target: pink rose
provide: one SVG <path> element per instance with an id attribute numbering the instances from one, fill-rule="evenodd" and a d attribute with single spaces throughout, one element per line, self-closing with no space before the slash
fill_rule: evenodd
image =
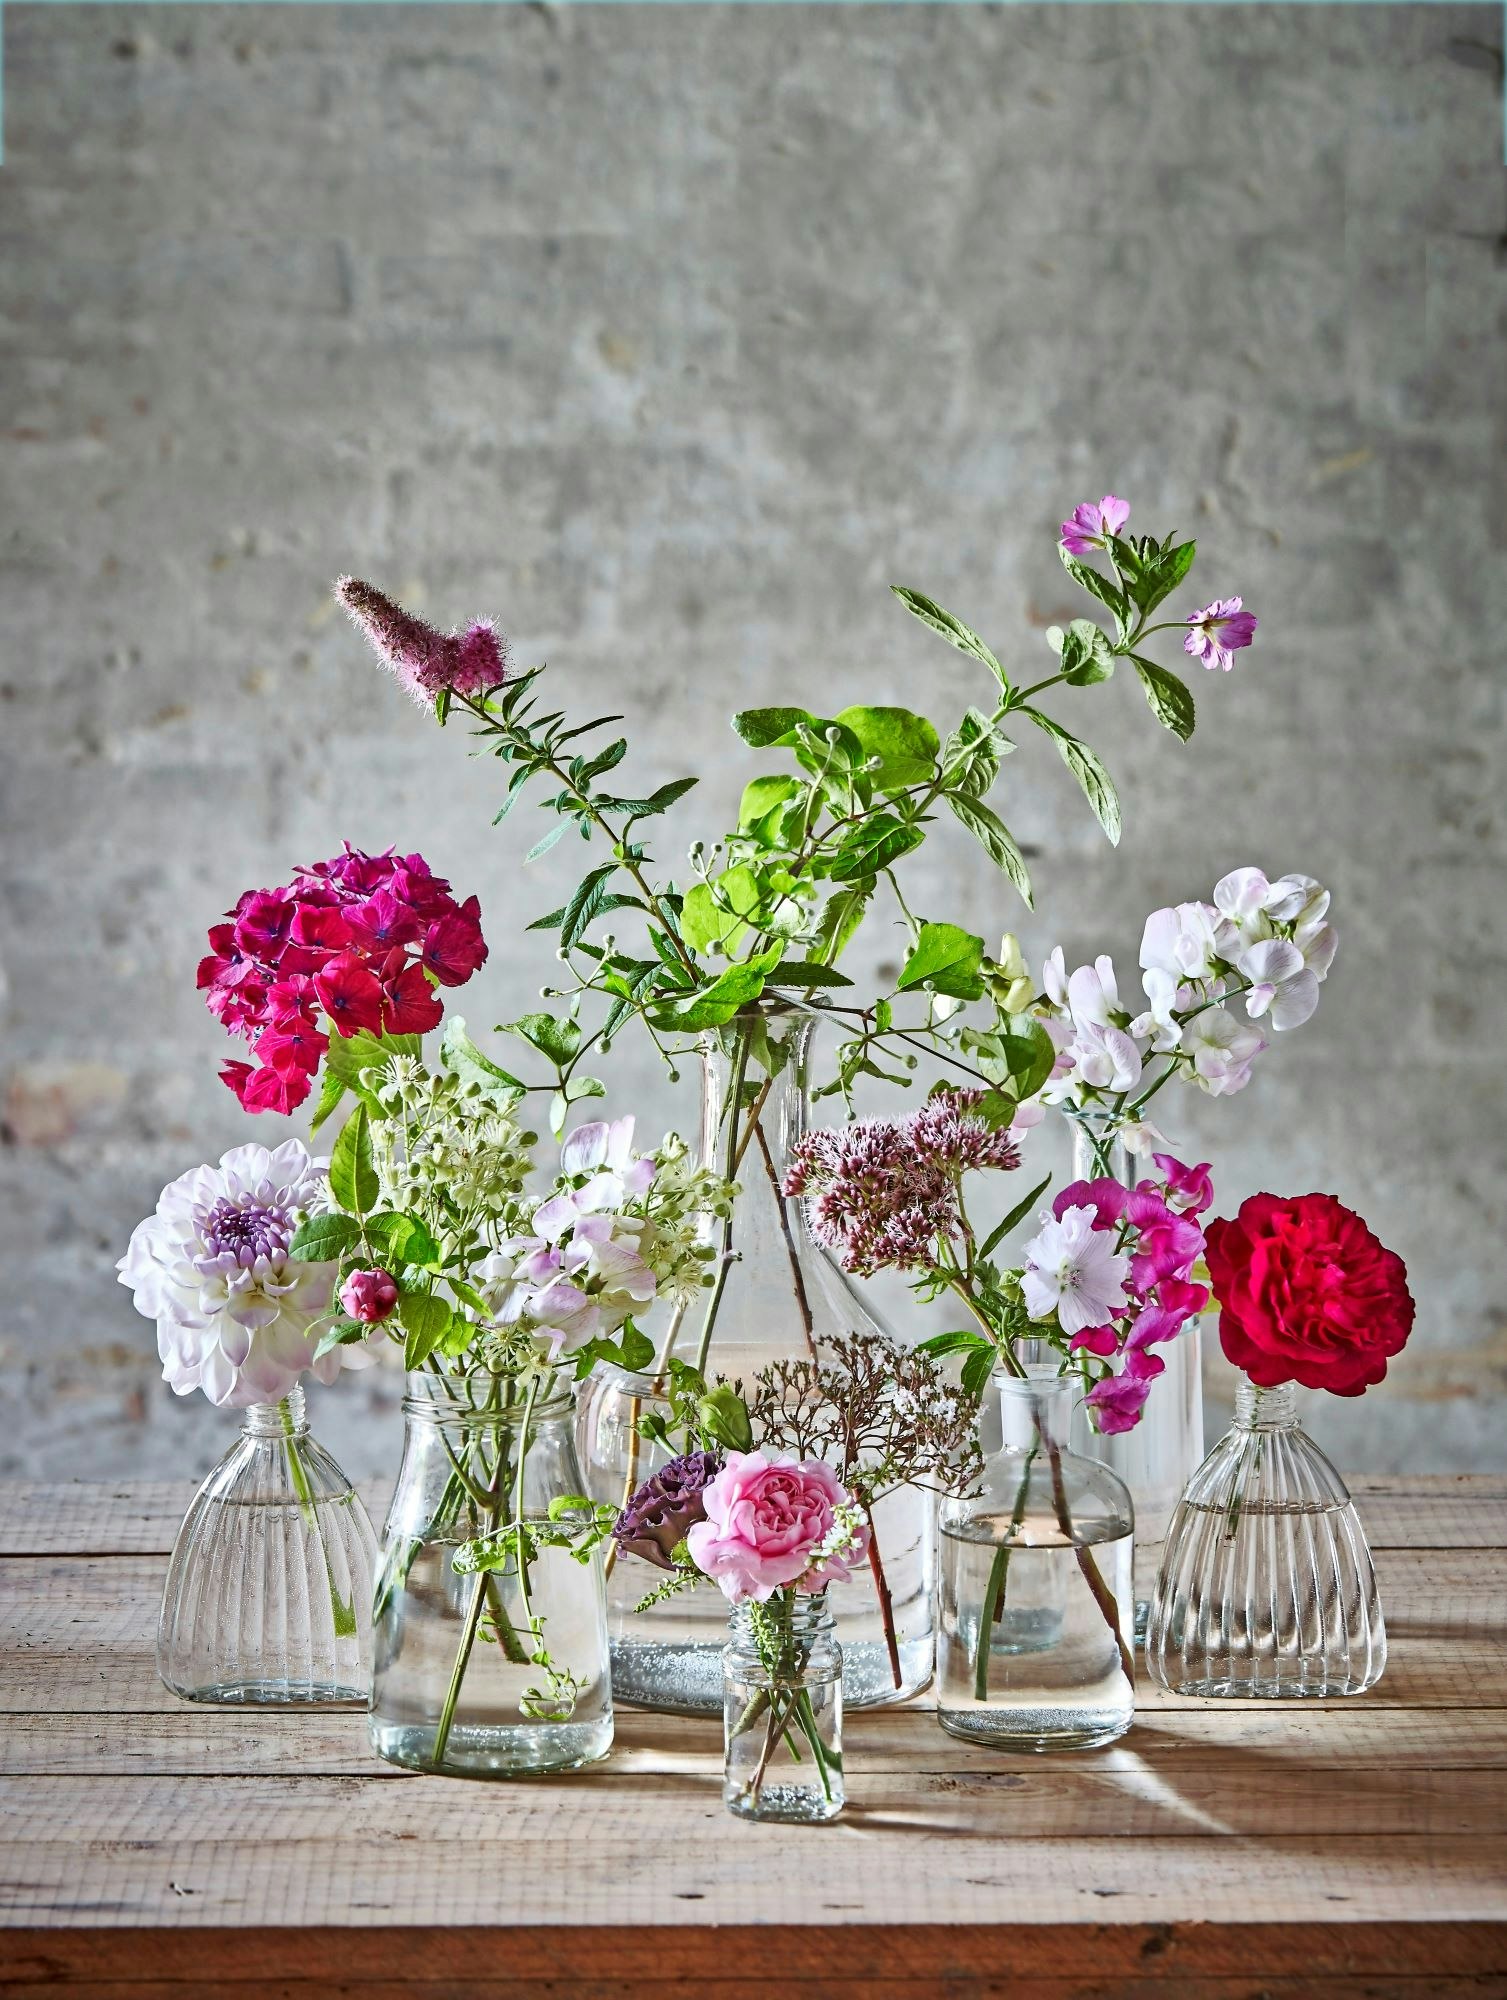
<path id="1" fill-rule="evenodd" d="M 340 1302 L 349 1317 L 365 1324 L 378 1324 L 390 1317 L 399 1302 L 399 1289 L 391 1274 L 383 1268 L 357 1269 L 348 1275 L 338 1294 Z"/>
<path id="2" fill-rule="evenodd" d="M 849 1563 L 867 1549 L 867 1529 L 861 1529 L 854 1542 L 812 1568 L 812 1553 L 833 1533 L 837 1507 L 851 1504 L 852 1497 L 825 1463 L 761 1449 L 750 1453 L 729 1452 L 726 1465 L 701 1495 L 707 1518 L 690 1526 L 685 1541 L 698 1569 L 717 1582 L 730 1602 L 767 1601 L 777 1589 L 793 1586 L 811 1592 L 849 1576 Z"/>

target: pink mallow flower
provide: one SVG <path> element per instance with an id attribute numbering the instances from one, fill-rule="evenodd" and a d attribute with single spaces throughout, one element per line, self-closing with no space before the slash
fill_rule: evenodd
<path id="1" fill-rule="evenodd" d="M 372 586 L 350 576 L 336 582 L 335 594 L 378 655 L 420 705 L 431 708 L 441 692 L 480 696 L 503 684 L 507 678 L 508 646 L 488 621 L 474 622 L 459 634 L 447 634 L 407 612 Z"/>
<path id="2" fill-rule="evenodd" d="M 730 1452 L 724 1467 L 701 1494 L 706 1518 L 691 1525 L 686 1534 L 687 1549 L 697 1568 L 717 1583 L 730 1602 L 767 1601 L 777 1589 L 792 1587 L 810 1593 L 849 1576 L 849 1565 L 867 1552 L 867 1529 L 859 1528 L 833 1548 L 833 1536 L 842 1534 L 837 1509 L 852 1506 L 852 1497 L 827 1464 L 764 1448 L 748 1453 Z"/>
<path id="3" fill-rule="evenodd" d="M 1093 503 L 1081 503 L 1061 525 L 1060 543 L 1073 555 L 1082 556 L 1105 547 L 1110 536 L 1119 536 L 1128 520 L 1131 508 L 1128 503 L 1112 495 L 1106 495 L 1096 507 Z"/>
<path id="4" fill-rule="evenodd" d="M 350 1273 L 339 1289 L 339 1302 L 349 1317 L 364 1324 L 375 1325 L 389 1318 L 398 1303 L 399 1289 L 392 1275 L 383 1268 L 361 1269 Z"/>
<path id="5" fill-rule="evenodd" d="M 1242 610 L 1242 597 L 1236 596 L 1226 600 L 1215 600 L 1186 619 L 1190 629 L 1184 641 L 1184 650 L 1209 669 L 1220 668 L 1228 672 L 1233 666 L 1233 652 L 1251 645 L 1258 621 L 1255 615 Z"/>

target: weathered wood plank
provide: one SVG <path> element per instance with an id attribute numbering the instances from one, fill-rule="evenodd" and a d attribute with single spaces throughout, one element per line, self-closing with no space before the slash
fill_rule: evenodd
<path id="1" fill-rule="evenodd" d="M 152 1649 L 162 1571 L 156 1558 L 147 1556 L 83 1557 L 0 1558 L 0 1711 L 55 1713 L 61 1711 L 163 1713 L 181 1706 L 156 1680 Z M 1499 1706 L 1507 1701 L 1507 1552 L 1463 1550 L 1386 1550 L 1376 1557 L 1391 1646 L 1387 1674 L 1365 1702 L 1388 1706 Z M 1137 1692 L 1148 1713 L 1176 1703 L 1142 1676 Z"/>
<path id="2" fill-rule="evenodd" d="M 0 1932 L 0 1974 L 12 1994 L 23 1979 L 46 1991 L 79 1990 L 103 1972 L 139 1998 L 145 1979 L 165 1993 L 279 1992 L 377 1995 L 416 1990 L 431 2000 L 543 1988 L 556 2000 L 580 2000 L 597 1991 L 638 1995 L 703 1987 L 713 1967 L 718 1988 L 742 1966 L 758 1967 L 760 1991 L 795 1996 L 808 1992 L 1020 1996 L 1012 1982 L 1029 1976 L 1032 1996 L 1091 1976 L 1094 2000 L 1123 1991 L 1174 1997 L 1182 1981 L 1220 1982 L 1211 1991 L 1251 1997 L 1287 1981 L 1293 1994 L 1346 1992 L 1344 1982 L 1415 1978 L 1441 1982 L 1494 1979 L 1507 1967 L 1507 1925 L 1324 1922 L 1047 1924 L 1024 1913 L 1012 1923 L 818 1926 L 781 1923 L 711 1926 L 692 1915 L 678 1925 L 614 1924 L 576 1927 L 285 1927 L 254 1933 L 216 1927 Z M 1361 1990 L 1385 1996 L 1386 1985 Z"/>
<path id="3" fill-rule="evenodd" d="M 1095 1773 L 1150 1768 L 1179 1783 L 1184 1770 L 1221 1773 L 1245 1783 L 1271 1770 L 1325 1772 L 1337 1766 L 1407 1771 L 1507 1770 L 1507 1707 L 1421 1709 L 1403 1714 L 1367 1700 L 1327 1705 L 1184 1703 L 1141 1714 L 1128 1737 L 1091 1758 Z M 161 1715 L 9 1714 L 0 1725 L 0 1774 L 8 1776 L 145 1776 L 356 1775 L 382 1780 L 402 1778 L 369 1751 L 363 1717 L 356 1713 L 212 1710 L 179 1704 Z M 845 1735 L 854 1773 L 1043 1770 L 1041 1761 L 976 1745 L 962 1746 L 939 1729 L 931 1709 L 919 1706 L 849 1715 Z M 720 1724 L 619 1709 L 610 1773 L 715 1772 L 721 1753 Z M 1052 1763 L 1053 1776 L 1070 1776 L 1080 1763 Z"/>
<path id="4" fill-rule="evenodd" d="M 507 1789 L 416 1778 L 405 1784 L 360 1774 L 223 1777 L 74 1776 L 0 1780 L 0 1802 L 12 1831 L 1 1850 L 30 1857 L 56 1846 L 107 1856 L 122 1842 L 149 1848 L 171 1842 L 237 1846 L 243 1855 L 292 1839 L 316 1846 L 338 1874 L 337 1850 L 360 1856 L 359 1867 L 383 1849 L 417 1841 L 425 1855 L 439 1842 L 505 1840 L 511 1854 L 552 1834 L 588 1849 L 605 1814 L 633 1826 L 631 1849 L 670 1851 L 690 1803 L 719 1807 L 720 1756 L 707 1752 L 663 1770 L 607 1763 L 600 1772 Z M 1281 1838 L 1293 1830 L 1372 1846 L 1396 1835 L 1483 1838 L 1507 1837 L 1507 1789 L 1498 1770 L 1331 1766 L 1315 1772 L 1287 1766 L 1251 1783 L 1229 1767 L 1168 1769 L 1128 1757 L 1112 1768 L 1092 1759 L 1058 1767 L 1039 1759 L 1018 1758 L 1014 1769 L 979 1769 L 958 1758 L 950 1770 L 878 1771 L 851 1751 L 849 1823 L 862 1831 L 893 1829 L 935 1836 L 1045 1841 Z"/>
<path id="5" fill-rule="evenodd" d="M 1291 1921 L 1485 1922 L 1507 1918 L 1507 1840 L 1457 1835 L 1212 1839 L 1203 1831 L 1182 1839 L 1012 1839 L 959 1821 L 940 1834 L 913 1803 L 888 1812 L 857 1811 L 792 1847 L 789 1829 L 733 1823 L 700 1778 L 687 1778 L 652 1811 L 630 1789 L 584 1783 L 569 1800 L 543 1787 L 453 1787 L 478 1799 L 435 1839 L 304 1840 L 290 1811 L 271 1838 L 250 1842 L 237 1835 L 233 1812 L 195 1817 L 201 1831 L 184 1832 L 181 1808 L 156 1821 L 125 1813 L 109 1838 L 18 1842 L 5 1856 L 5 1910 L 10 1925 L 400 1925 L 428 1921 L 439 1908 L 453 1924 L 588 1926 L 606 1911 L 642 1910 L 644 1923 L 737 1923 L 790 1897 L 811 1926 L 1041 1922 L 1241 1922 L 1280 1911 Z M 567 1837 L 577 1837 L 590 1866 L 562 1866 Z M 397 1798 L 443 1783 L 419 1780 L 382 1791 Z"/>
<path id="6" fill-rule="evenodd" d="M 91 1554 L 168 1554 L 195 1488 L 187 1481 L 48 1482 L 0 1482 L 0 1555 Z M 1486 1475 L 1375 1475 L 1350 1479 L 1373 1548 L 1507 1547 L 1507 1480 Z M 391 1487 L 390 1478 L 361 1482 L 360 1492 L 379 1527 Z"/>
<path id="7" fill-rule="evenodd" d="M 1253 1992 L 1262 2000 L 1505 2000 L 1507 1976 L 1475 1973 L 1442 1976 L 1427 1963 L 1432 1930 L 1421 1926 L 1410 1947 L 1419 1964 L 1414 1972 L 1272 1976 L 1263 1970 L 1254 1989 L 1251 1973 L 1170 1977 L 1156 1971 L 1107 1977 L 1094 1971 L 1053 1978 L 1029 1970 L 1008 1975 L 946 1973 L 946 2000 L 1019 2000 L 1021 1978 L 1029 1978 L 1031 2000 L 1252 2000 Z M 274 1978 L 258 1968 L 249 1980 L 221 1973 L 207 1980 L 168 1981 L 147 1970 L 142 1980 L 101 1979 L 92 1969 L 79 1985 L 51 1974 L 41 1982 L 6 1982 L 7 2000 L 55 2000 L 60 1993 L 87 1993 L 91 2000 L 235 2000 L 235 1996 L 320 1996 L 320 2000 L 399 2000 L 414 1993 L 436 2000 L 563 2000 L 558 1978 L 531 1979 L 505 1974 L 424 1977 L 419 1968 L 399 1978 L 309 1981 L 297 1975 Z M 717 2000 L 938 2000 L 938 1976 L 935 1970 L 900 1979 L 870 1975 L 790 1973 L 778 1968 L 752 1979 L 715 1973 Z M 570 1980 L 567 2000 L 661 2000 L 667 1985 L 659 1975 L 632 1982 L 608 1973 L 600 1978 Z M 703 1968 L 688 1982 L 700 1987 L 713 1983 L 708 1968 L 724 1964 L 720 1933 L 708 1940 Z M 133 1932 L 101 1951 L 114 1968 L 123 1958 L 140 1956 Z M 761 1961 L 768 1947 L 756 1948 Z"/>

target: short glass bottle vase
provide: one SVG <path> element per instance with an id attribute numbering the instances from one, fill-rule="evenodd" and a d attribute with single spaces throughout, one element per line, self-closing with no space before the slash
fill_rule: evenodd
<path id="1" fill-rule="evenodd" d="M 185 1700 L 227 1706 L 321 1706 L 366 1703 L 371 1669 L 370 1605 L 377 1543 L 366 1509 L 345 1473 L 309 1433 L 302 1389 L 295 1387 L 279 1402 L 250 1406 L 241 1436 L 200 1487 L 180 1527 L 166 1576 L 157 1635 L 157 1670 L 168 1689 Z"/>
<path id="2" fill-rule="evenodd" d="M 1379 1681 L 1387 1660 L 1385 1630 L 1369 1547 L 1348 1490 L 1335 1468 L 1297 1423 L 1295 1385 L 1263 1389 L 1243 1380 L 1237 1392 L 1235 1424 L 1191 1477 L 1167 1535 L 1146 1641 L 1146 1666 L 1157 1683 L 1181 1695 L 1214 1698 L 1326 1698 L 1361 1693 Z"/>
<path id="3" fill-rule="evenodd" d="M 745 1602 L 732 1608 L 728 1641 L 723 1652 L 725 1743 L 724 1803 L 734 1815 L 751 1820 L 809 1823 L 834 1819 L 845 1803 L 842 1758 L 842 1656 L 825 1590 L 805 1595 L 789 1589 L 776 1592 L 767 1603 Z"/>
<path id="4" fill-rule="evenodd" d="M 583 1491 L 573 1440 L 574 1399 L 557 1386 L 531 1398 L 508 1378 L 478 1369 L 458 1375 L 419 1371 L 407 1377 L 404 1456 L 384 1532 L 374 1611 L 374 1670 L 367 1735 L 376 1754 L 407 1769 L 497 1779 L 578 1768 L 608 1755 L 614 1738 L 601 1551 L 582 1561 L 556 1535 L 550 1507 Z M 469 1543 L 491 1563 L 479 1568 L 459 1553 Z"/>
<path id="5" fill-rule="evenodd" d="M 1067 1448 L 1077 1380 L 1035 1372 L 999 1378 L 1002 1446 L 986 1465 L 980 1492 L 942 1503 L 937 1711 L 943 1728 L 963 1739 L 1028 1752 L 1097 1747 L 1122 1736 L 1133 1720 L 1133 1504 L 1124 1483 L 1110 1469 Z"/>

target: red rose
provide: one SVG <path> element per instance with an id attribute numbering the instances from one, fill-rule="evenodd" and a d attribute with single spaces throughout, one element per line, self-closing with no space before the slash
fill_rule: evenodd
<path id="1" fill-rule="evenodd" d="M 1315 1193 L 1287 1199 L 1263 1193 L 1246 1200 L 1234 1221 L 1212 1220 L 1206 1230 L 1206 1257 L 1220 1310 L 1220 1339 L 1226 1357 L 1260 1387 L 1269 1388 L 1294 1380 L 1305 1386 L 1353 1397 L 1384 1378 L 1388 1359 L 1402 1349 L 1411 1331 L 1415 1309 L 1401 1258 L 1384 1248 L 1359 1217 L 1332 1196 Z"/>

